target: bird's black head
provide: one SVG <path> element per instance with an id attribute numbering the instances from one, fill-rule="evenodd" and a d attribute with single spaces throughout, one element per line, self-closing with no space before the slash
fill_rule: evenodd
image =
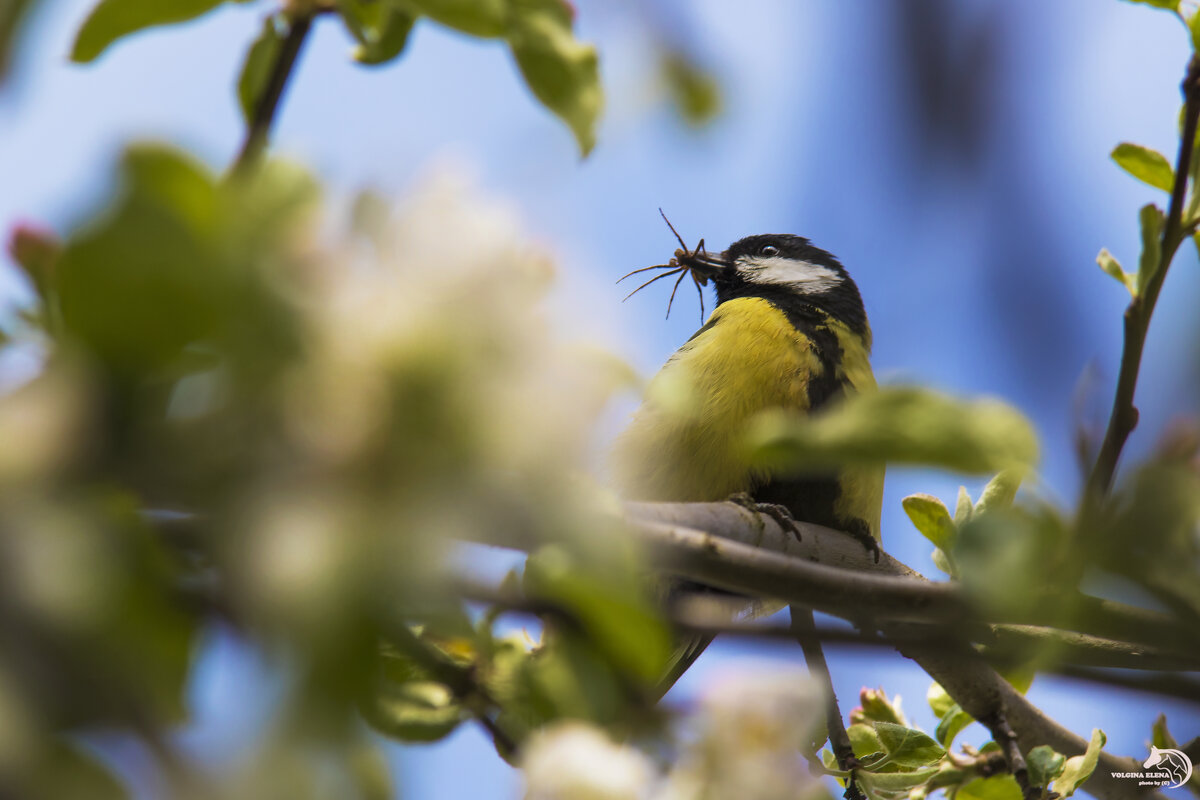
<path id="1" fill-rule="evenodd" d="M 699 280 L 712 280 L 715 286 L 718 304 L 740 297 L 763 297 L 788 312 L 802 312 L 805 308 L 824 312 L 843 322 L 855 332 L 870 337 L 862 300 L 856 285 L 839 261 L 830 253 L 814 246 L 806 238 L 789 234 L 763 234 L 741 238 L 721 253 L 679 252 L 675 256 L 681 265 L 686 265 Z"/>

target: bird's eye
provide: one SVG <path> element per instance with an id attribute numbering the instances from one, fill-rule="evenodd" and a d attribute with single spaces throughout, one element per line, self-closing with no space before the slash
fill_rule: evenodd
<path id="1" fill-rule="evenodd" d="M 780 251 L 778 247 L 771 245 L 765 245 L 759 249 L 759 255 L 766 257 L 770 257 L 777 256 Z"/>

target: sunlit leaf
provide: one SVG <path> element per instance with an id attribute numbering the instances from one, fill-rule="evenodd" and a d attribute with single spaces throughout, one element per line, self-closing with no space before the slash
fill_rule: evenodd
<path id="1" fill-rule="evenodd" d="M 1106 741 L 1106 736 L 1100 729 L 1094 729 L 1091 738 L 1084 754 L 1068 758 L 1059 776 L 1053 782 L 1052 789 L 1065 797 L 1069 797 L 1082 785 L 1086 782 L 1096 768 L 1101 751 Z"/>
<path id="2" fill-rule="evenodd" d="M 960 486 L 956 498 L 956 506 L 954 516 L 954 520 L 955 524 L 960 526 L 971 520 L 974 509 L 974 505 L 968 492 L 965 486 Z"/>
<path id="3" fill-rule="evenodd" d="M 1125 272 L 1115 257 L 1106 249 L 1102 248 L 1096 259 L 1097 263 L 1103 271 L 1122 284 L 1132 296 L 1136 296 L 1137 288 L 1137 277 L 1131 273 Z"/>
<path id="4" fill-rule="evenodd" d="M 997 510 L 1009 508 L 1012 504 L 1022 481 L 1022 472 L 1015 470 L 1008 470 L 996 474 L 986 485 L 974 510 L 974 514 L 985 514 Z"/>
<path id="5" fill-rule="evenodd" d="M 562 119 L 571 129 L 583 154 L 587 155 L 594 146 L 596 125 L 603 106 L 603 95 L 599 80 L 598 59 L 595 48 L 574 38 L 572 31 L 572 12 L 562 0 L 513 0 L 513 9 L 507 37 L 513 56 L 529 88 L 542 104 Z"/>
<path id="6" fill-rule="evenodd" d="M 71 60 L 78 62 L 88 62 L 93 60 L 118 39 L 149 27 L 184 22 L 201 16 L 223 4 L 224 0 L 173 0 L 166 2 L 159 0 L 101 0 L 93 9 L 78 32 L 71 53 Z"/>
<path id="7" fill-rule="evenodd" d="M 892 762 L 906 767 L 917 768 L 935 764 L 945 755 L 945 750 L 933 739 L 923 732 L 896 724 L 887 722 L 876 722 L 874 727 L 884 749 Z"/>
<path id="8" fill-rule="evenodd" d="M 947 508 L 938 498 L 927 494 L 914 494 L 902 499 L 902 506 L 917 530 L 939 548 L 946 550 L 953 546 L 956 528 Z"/>
<path id="9" fill-rule="evenodd" d="M 1153 204 L 1146 204 L 1139 213 L 1142 246 L 1137 277 L 1137 287 L 1139 295 L 1144 293 L 1146 287 L 1161 268 L 1161 237 L 1165 221 L 1163 211 Z"/>
<path id="10" fill-rule="evenodd" d="M 776 410 L 760 415 L 752 425 L 749 437 L 751 456 L 756 462 L 774 469 L 800 471 L 858 464 L 896 463 L 938 466 L 971 474 L 1027 467 L 1037 459 L 1038 443 L 1031 424 L 1014 408 L 995 400 L 960 401 L 922 388 L 890 387 L 848 398 L 829 411 L 809 418 Z"/>
<path id="11" fill-rule="evenodd" d="M 940 720 L 956 703 L 938 682 L 932 682 L 927 692 L 927 701 L 935 716 Z"/>
<path id="12" fill-rule="evenodd" d="M 848 726 L 847 731 L 853 751 L 858 758 L 863 759 L 874 754 L 882 754 L 884 749 L 879 737 L 872 726 L 864 723 L 856 723 Z"/>
<path id="13" fill-rule="evenodd" d="M 283 34 L 280 28 L 281 22 L 274 14 L 264 20 L 262 30 L 247 52 L 238 81 L 238 97 L 244 120 L 249 125 L 252 121 L 255 113 L 255 109 L 266 91 L 272 69 L 283 46 Z"/>
<path id="14" fill-rule="evenodd" d="M 1111 153 L 1112 159 L 1123 169 L 1134 177 L 1156 188 L 1171 192 L 1174 184 L 1174 174 L 1172 166 L 1165 156 L 1153 149 L 1130 143 L 1120 143 Z"/>

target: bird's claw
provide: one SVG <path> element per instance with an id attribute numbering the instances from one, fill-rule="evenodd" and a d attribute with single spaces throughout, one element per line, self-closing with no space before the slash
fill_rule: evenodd
<path id="1" fill-rule="evenodd" d="M 791 532 L 799 542 L 803 539 L 799 525 L 786 506 L 773 503 L 764 503 L 754 500 L 748 493 L 740 492 L 730 496 L 727 500 L 740 506 L 757 515 L 765 515 L 771 517 L 783 530 Z"/>
<path id="2" fill-rule="evenodd" d="M 882 552 L 878 540 L 872 534 L 868 526 L 860 520 L 856 520 L 851 525 L 847 526 L 847 531 L 850 535 L 861 543 L 868 553 L 872 555 L 874 563 L 879 563 Z"/>

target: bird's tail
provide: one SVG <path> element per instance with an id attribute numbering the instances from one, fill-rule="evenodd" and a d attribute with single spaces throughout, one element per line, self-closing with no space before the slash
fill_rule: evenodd
<path id="1" fill-rule="evenodd" d="M 692 634 L 684 637 L 672 653 L 663 676 L 655 687 L 653 698 L 656 703 L 664 696 L 700 656 L 705 650 L 715 637 L 710 634 Z"/>

